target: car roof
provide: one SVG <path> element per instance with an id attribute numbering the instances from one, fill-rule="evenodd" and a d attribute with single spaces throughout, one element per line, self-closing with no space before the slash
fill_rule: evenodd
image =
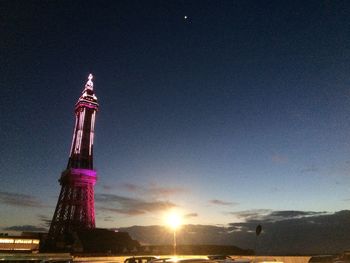
<path id="1" fill-rule="evenodd" d="M 227 259 L 232 258 L 228 255 L 209 255 L 208 258 L 213 260 L 216 259 Z"/>
<path id="2" fill-rule="evenodd" d="M 130 257 L 125 259 L 124 262 L 124 263 L 137 261 L 144 260 L 148 262 L 153 261 L 151 260 L 156 260 L 157 258 L 158 257 L 150 256 L 138 256 L 134 257 Z"/>
<path id="3" fill-rule="evenodd" d="M 327 262 L 325 261 L 330 261 L 335 257 L 332 255 L 318 255 L 316 256 L 312 256 L 309 260 L 308 262 L 318 262 L 322 261 Z"/>
<path id="4" fill-rule="evenodd" d="M 169 263 L 189 263 L 193 262 L 198 263 L 202 262 L 209 263 L 218 263 L 215 261 L 213 261 L 206 258 L 162 258 L 164 259 L 160 258 L 162 259 L 156 259 L 151 261 L 151 263 L 162 263 L 160 262 Z"/>

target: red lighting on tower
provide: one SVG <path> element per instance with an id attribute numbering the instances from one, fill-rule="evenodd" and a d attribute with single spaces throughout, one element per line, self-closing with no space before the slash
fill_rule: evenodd
<path id="1" fill-rule="evenodd" d="M 94 186 L 97 179 L 96 172 L 93 168 L 93 147 L 94 135 L 95 117 L 99 106 L 93 89 L 92 74 L 90 74 L 88 80 L 82 93 L 75 106 L 75 111 L 76 119 L 69 159 L 66 170 L 63 171 L 59 180 L 61 186 L 61 190 L 57 204 L 50 227 L 48 237 L 48 246 L 52 248 L 63 248 L 70 243 L 75 232 L 82 230 L 91 229 L 95 228 L 94 193 Z"/>

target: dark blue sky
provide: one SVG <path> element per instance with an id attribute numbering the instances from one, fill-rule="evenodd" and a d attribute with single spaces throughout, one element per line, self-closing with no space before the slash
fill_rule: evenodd
<path id="1" fill-rule="evenodd" d="M 60 188 L 58 179 L 67 162 L 74 122 L 74 106 L 91 71 L 94 75 L 94 88 L 100 104 L 96 125 L 95 150 L 95 166 L 100 176 L 96 188 L 97 225 L 103 227 L 161 224 L 166 208 L 176 209 L 186 218 L 185 223 L 225 224 L 239 221 L 239 212 L 292 210 L 334 212 L 349 207 L 350 131 L 350 2 L 344 1 L 73 1 L 1 1 L 0 8 L 1 146 L 1 160 L 0 208 L 7 213 L 0 221 L 2 228 L 14 225 L 39 225 L 52 216 Z"/>

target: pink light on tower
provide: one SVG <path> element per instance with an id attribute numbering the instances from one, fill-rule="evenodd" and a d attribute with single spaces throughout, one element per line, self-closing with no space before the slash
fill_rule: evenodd
<path id="1" fill-rule="evenodd" d="M 94 193 L 94 188 L 97 178 L 96 172 L 93 168 L 93 148 L 95 117 L 99 106 L 93 89 L 92 74 L 90 74 L 86 83 L 84 89 L 75 106 L 75 114 L 76 118 L 69 158 L 66 170 L 63 171 L 59 180 L 61 186 L 61 190 L 57 204 L 49 230 L 47 245 L 52 249 L 63 248 L 71 243 L 71 238 L 78 230 L 91 229 L 95 228 Z"/>

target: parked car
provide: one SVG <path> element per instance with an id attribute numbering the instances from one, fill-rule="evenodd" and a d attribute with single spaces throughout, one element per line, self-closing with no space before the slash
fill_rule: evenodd
<path id="1" fill-rule="evenodd" d="M 350 250 L 345 250 L 344 252 L 337 257 L 336 256 L 333 260 L 333 263 L 350 263 Z"/>
<path id="2" fill-rule="evenodd" d="M 153 260 L 148 263 L 217 263 L 218 261 L 211 260 L 206 258 L 179 258 L 173 257 L 175 258 L 162 258 Z"/>
<path id="3" fill-rule="evenodd" d="M 125 259 L 124 262 L 125 263 L 148 263 L 153 260 L 158 259 L 157 257 L 151 256 L 141 256 L 137 257 L 130 257 Z"/>
<path id="4" fill-rule="evenodd" d="M 248 258 L 232 258 L 231 256 L 227 255 L 211 255 L 207 257 L 211 260 L 215 260 L 216 262 L 225 263 L 249 263 L 252 261 Z"/>
<path id="5" fill-rule="evenodd" d="M 230 257 L 231 256 L 225 255 L 209 255 L 208 258 L 209 260 L 213 260 L 217 262 L 221 262 L 219 263 L 224 262 L 231 263 L 235 260 Z"/>
<path id="6" fill-rule="evenodd" d="M 270 257 L 257 257 L 253 259 L 252 258 L 251 263 L 283 263 L 282 261 L 278 261 L 274 258 Z"/>
<path id="7" fill-rule="evenodd" d="M 234 258 L 234 262 L 237 263 L 251 263 L 251 259 L 247 258 Z"/>
<path id="8" fill-rule="evenodd" d="M 157 258 L 152 260 L 148 263 L 165 263 L 166 261 L 167 260 L 171 258 Z"/>
<path id="9" fill-rule="evenodd" d="M 336 258 L 332 255 L 316 255 L 318 256 L 313 256 L 309 259 L 308 263 L 333 263 L 335 259 Z"/>

